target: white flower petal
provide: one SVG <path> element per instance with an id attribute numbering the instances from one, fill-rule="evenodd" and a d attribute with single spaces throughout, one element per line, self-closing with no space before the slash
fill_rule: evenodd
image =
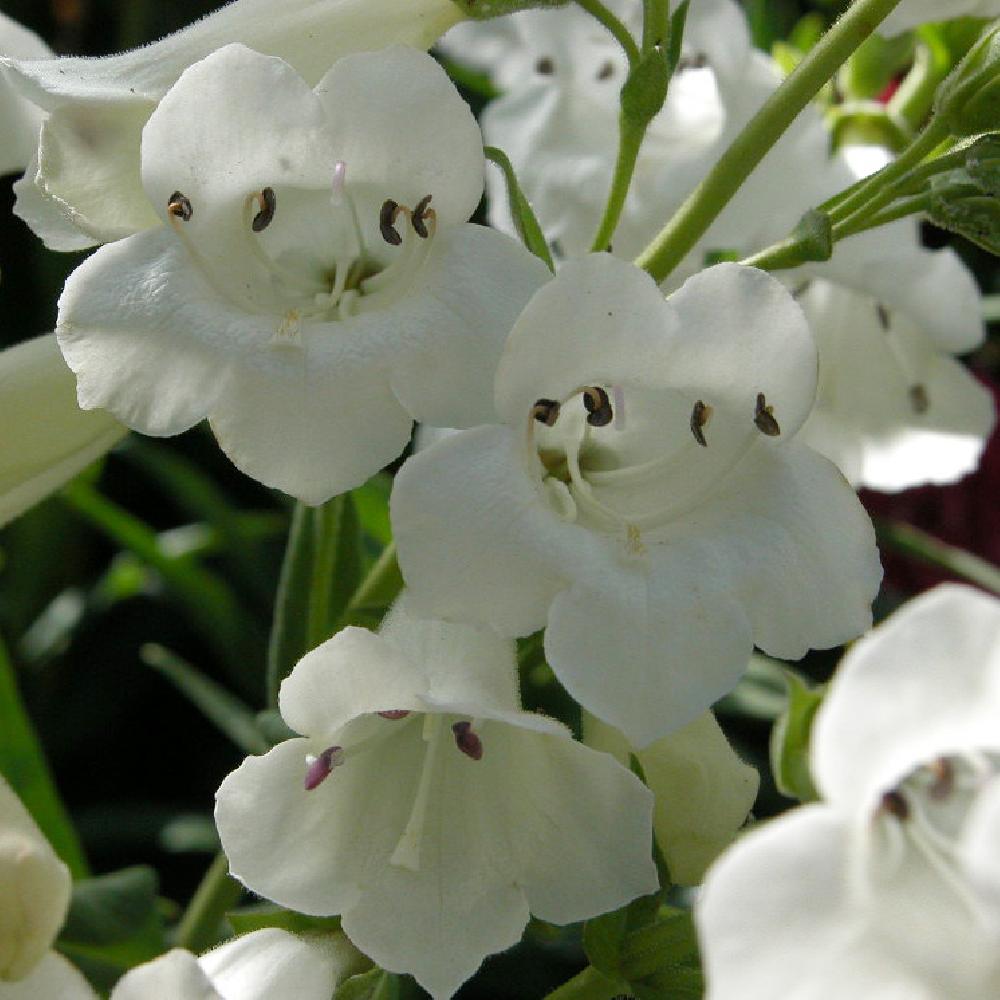
<path id="1" fill-rule="evenodd" d="M 881 947 L 863 912 L 852 909 L 848 892 L 849 832 L 845 823 L 827 805 L 804 806 L 745 835 L 709 870 L 695 909 L 707 982 L 707 1000 L 771 1000 L 778 996 L 796 1000 L 833 1000 L 838 997 L 853 996 L 886 1000 L 944 1000 L 938 993 Z"/>
<path id="2" fill-rule="evenodd" d="M 437 62 L 427 54 L 399 45 L 372 54 L 346 56 L 334 64 L 316 88 L 337 140 L 337 158 L 346 163 L 348 183 L 360 185 L 377 208 L 387 197 L 412 208 L 429 193 L 440 225 L 452 225 L 466 221 L 476 209 L 483 191 L 484 167 L 481 132 L 471 112 Z"/>
<path id="3" fill-rule="evenodd" d="M 763 445 L 754 449 L 709 499 L 676 524 L 677 536 L 714 550 L 721 572 L 730 575 L 726 587 L 742 601 L 752 624 L 754 642 L 771 656 L 792 660 L 800 658 L 810 648 L 830 648 L 862 634 L 871 624 L 871 604 L 877 593 L 882 574 L 872 525 L 862 505 L 832 462 L 793 440 L 780 449 Z"/>
<path id="4" fill-rule="evenodd" d="M 4 428 L 4 445 L 0 457 L 0 523 L 7 522 L 47 496 L 107 451 L 125 435 L 127 429 L 104 410 L 87 412 L 80 409 L 76 399 L 76 384 L 59 351 L 55 336 L 50 334 L 7 349 L 0 353 L 0 423 Z"/>
<path id="5" fill-rule="evenodd" d="M 234 993 L 224 997 L 216 989 L 194 955 L 183 949 L 175 948 L 158 958 L 133 968 L 120 979 L 111 994 L 111 1000 L 153 1000 L 157 998 L 176 1000 L 248 1000 L 248 995 Z"/>
<path id="6" fill-rule="evenodd" d="M 77 375 L 79 404 L 85 409 L 106 408 L 133 429 L 158 436 L 182 433 L 207 415 L 228 379 L 230 366 L 225 356 L 210 346 L 207 331 L 223 342 L 245 336 L 240 325 L 254 326 L 244 317 L 232 313 L 211 294 L 171 231 L 158 228 L 101 248 L 72 273 L 60 298 L 57 336 L 66 361 Z M 263 317 L 253 317 L 261 340 L 270 335 Z"/>
<path id="7" fill-rule="evenodd" d="M 15 982 L 0 981 L 0 1000 L 74 1000 L 98 1000 L 98 995 L 79 971 L 61 955 L 54 951 L 48 951 L 27 977 Z"/>
<path id="8" fill-rule="evenodd" d="M 14 214 L 21 218 L 43 242 L 47 248 L 59 251 L 79 251 L 95 245 L 98 239 L 78 229 L 74 223 L 72 211 L 66 204 L 50 196 L 45 190 L 43 180 L 37 176 L 37 158 L 33 158 L 22 177 L 12 186 L 15 194 Z"/>
<path id="9" fill-rule="evenodd" d="M 18 980 L 29 974 L 49 950 L 65 918 L 71 893 L 71 880 L 68 868 L 57 856 L 37 825 L 7 781 L 0 775 L 0 883 L 4 888 L 0 896 L 0 980 Z"/>
<path id="10" fill-rule="evenodd" d="M 293 997 L 297 1000 L 328 1000 L 342 980 L 356 971 L 359 956 L 342 935 L 296 935 L 278 928 L 266 928 L 237 937 L 210 951 L 197 961 L 224 1000 L 273 1000 L 278 997 Z"/>
<path id="11" fill-rule="evenodd" d="M 648 785 L 655 795 L 653 826 L 659 846 L 673 882 L 693 886 L 700 883 L 708 866 L 733 839 L 746 820 L 756 798 L 760 777 L 756 770 L 742 761 L 730 745 L 712 713 L 707 711 L 686 726 L 656 741 L 637 754 Z M 627 766 L 630 750 L 628 743 L 621 732 L 584 712 L 584 740 L 588 745 L 613 755 Z"/>
<path id="12" fill-rule="evenodd" d="M 18 94 L 0 70 L 0 133 L 4 138 L 4 145 L 0 157 L 0 175 L 23 170 L 31 161 L 35 151 L 38 133 L 43 117 L 42 112 Z M 53 54 L 46 43 L 36 34 L 4 14 L 0 14 L 0 54 L 28 60 L 50 58 Z"/>
<path id="13" fill-rule="evenodd" d="M 995 0 L 903 0 L 896 9 L 889 14 L 877 29 L 881 34 L 891 37 L 924 23 L 935 22 L 966 16 L 977 17 L 991 17 L 1000 14 L 1000 4 Z"/>
<path id="14" fill-rule="evenodd" d="M 392 324 L 400 345 L 399 356 L 392 361 L 392 389 L 408 412 L 420 422 L 461 428 L 495 421 L 493 385 L 497 365 L 509 331 L 529 297 L 551 277 L 545 265 L 512 239 L 484 227 L 469 224 L 436 233 L 427 260 L 408 295 L 381 315 L 383 325 Z"/>
<path id="15" fill-rule="evenodd" d="M 494 624 L 504 635 L 525 635 L 544 626 L 549 603 L 568 582 L 565 574 L 606 548 L 601 541 L 579 526 L 560 522 L 524 473 L 517 435 L 503 427 L 488 426 L 462 432 L 441 441 L 407 461 L 395 479 L 390 509 L 400 564 L 417 610 L 452 619 Z"/>
<path id="16" fill-rule="evenodd" d="M 996 720 L 1000 711 L 1000 601 L 966 587 L 945 584 L 913 600 L 853 646 L 841 664 L 814 724 L 810 765 L 820 791 L 840 807 L 863 816 L 882 793 L 892 787 L 918 765 L 967 748 L 1000 749 Z"/>
<path id="17" fill-rule="evenodd" d="M 1000 928 L 1000 852 L 996 849 L 1000 838 L 1000 781 L 995 776 L 980 792 L 966 822 L 961 843 L 959 848 L 965 871 L 981 900 L 990 908 L 996 926 Z"/>
<path id="18" fill-rule="evenodd" d="M 689 722 L 735 686 L 753 650 L 752 630 L 743 607 L 731 593 L 725 563 L 708 547 L 680 543 L 659 549 L 651 559 L 635 558 L 632 564 L 596 563 L 570 587 L 552 601 L 545 638 L 546 659 L 567 690 L 592 713 L 622 730 L 633 745 L 640 748 Z"/>

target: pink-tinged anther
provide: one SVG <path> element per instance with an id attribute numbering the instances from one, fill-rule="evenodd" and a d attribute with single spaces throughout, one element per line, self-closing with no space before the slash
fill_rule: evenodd
<path id="1" fill-rule="evenodd" d="M 335 164 L 333 173 L 332 186 L 332 195 L 334 204 L 340 204 L 343 199 L 346 181 L 346 161 L 338 160 Z"/>
<path id="2" fill-rule="evenodd" d="M 308 791 L 315 789 L 326 779 L 335 767 L 342 763 L 343 751 L 340 746 L 331 746 L 316 757 L 306 757 L 308 767 L 304 782 L 304 788 Z"/>
<path id="3" fill-rule="evenodd" d="M 388 710 L 376 712 L 378 713 L 376 714 L 385 719 L 394 721 L 403 719 L 410 715 L 410 710 L 396 709 L 398 710 Z"/>
<path id="4" fill-rule="evenodd" d="M 481 740 L 471 727 L 471 721 L 461 721 L 453 724 L 452 729 L 458 749 L 472 759 L 478 761 L 483 757 L 483 748 Z"/>

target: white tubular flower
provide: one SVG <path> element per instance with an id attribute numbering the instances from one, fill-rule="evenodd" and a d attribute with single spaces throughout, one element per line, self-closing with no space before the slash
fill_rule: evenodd
<path id="1" fill-rule="evenodd" d="M 341 58 L 313 91 L 286 62 L 232 44 L 190 68 L 158 106 L 143 132 L 142 175 L 150 206 L 167 223 L 97 250 L 70 278 L 60 301 L 57 335 L 67 362 L 77 375 L 80 406 L 107 408 L 131 428 L 160 437 L 180 433 L 207 416 L 224 451 L 247 475 L 314 504 L 361 483 L 404 449 L 413 420 L 466 427 L 492 418 L 490 386 L 505 335 L 524 302 L 549 275 L 543 264 L 507 236 L 465 222 L 479 202 L 483 183 L 482 139 L 473 117 L 440 67 L 427 54 L 403 47 Z"/>
<path id="2" fill-rule="evenodd" d="M 962 17 L 973 17 L 986 18 L 1000 15 L 1000 2 L 996 0 L 903 0 L 885 19 L 879 26 L 878 31 L 885 36 L 893 36 L 924 23 L 937 22 Z"/>
<path id="3" fill-rule="evenodd" d="M 68 868 L 56 855 L 46 839 L 9 784 L 0 775 L 0 931 L 0 981 L 17 981 L 27 976 L 49 950 L 65 918 L 70 899 L 71 879 Z"/>
<path id="4" fill-rule="evenodd" d="M 894 311 L 877 300 L 832 283 L 817 279 L 797 297 L 816 335 L 820 356 L 820 378 L 815 409 L 802 430 L 802 439 L 835 462 L 852 484 L 890 492 L 925 483 L 950 483 L 976 468 L 995 419 L 991 394 L 948 352 L 956 347 L 939 345 L 906 312 Z M 950 285 L 943 274 L 940 282 L 929 281 L 942 292 L 942 301 L 955 303 L 957 298 L 944 296 Z"/>
<path id="5" fill-rule="evenodd" d="M 7 982 L 0 978 L 0 1000 L 99 1000 L 99 996 L 75 967 L 60 954 L 49 949 L 25 977 L 14 982 Z M 158 995 L 155 1000 L 164 1000 L 163 995 Z"/>
<path id="6" fill-rule="evenodd" d="M 358 954 L 342 935 L 297 935 L 278 928 L 267 928 L 246 934 L 229 941 L 198 958 L 183 949 L 175 949 L 155 960 L 132 969 L 116 984 L 110 1000 L 273 1000 L 284 997 L 300 1000 L 329 1000 L 342 980 L 359 970 Z"/>
<path id="7" fill-rule="evenodd" d="M 32 61 L 4 60 L 9 81 L 48 115 L 40 134 L 34 163 L 19 186 L 17 212 L 53 249 L 73 250 L 122 237 L 158 224 L 160 213 L 147 203 L 140 178 L 140 134 L 152 111 L 187 68 L 228 43 L 238 42 L 288 61 L 312 87 L 335 60 L 344 55 L 399 44 L 425 48 L 462 16 L 457 4 L 443 0 L 295 0 L 284 2 L 278 17 L 271 0 L 237 0 L 192 25 L 157 42 L 119 55 L 99 58 L 66 58 Z"/>
<path id="8" fill-rule="evenodd" d="M 568 691 L 590 711 L 623 731 L 638 748 L 690 722 L 735 685 L 756 644 L 774 656 L 797 660 L 808 648 L 834 646 L 865 631 L 881 574 L 870 521 L 840 474 L 827 460 L 792 439 L 813 406 L 817 354 L 802 312 L 779 283 L 758 270 L 727 263 L 699 273 L 666 301 L 645 273 L 606 254 L 567 263 L 556 278 L 535 295 L 513 328 L 496 377 L 496 404 L 505 425 L 482 427 L 443 440 L 408 461 L 396 479 L 390 508 L 402 571 L 422 610 L 450 618 L 491 623 L 507 635 L 526 635 L 546 625 L 546 658 Z"/>
<path id="9" fill-rule="evenodd" d="M 652 794 L 612 758 L 576 743 L 562 724 L 518 709 L 513 645 L 486 630 L 416 619 L 398 605 L 378 635 L 350 627 L 305 656 L 281 686 L 280 705 L 285 722 L 305 736 L 284 742 L 262 757 L 252 757 L 224 780 L 217 794 L 216 821 L 233 874 L 254 891 L 295 910 L 312 915 L 342 914 L 342 927 L 354 944 L 385 970 L 412 974 L 436 1000 L 451 996 L 487 955 L 518 942 L 530 914 L 562 925 L 618 908 L 655 888 L 658 880 L 650 854 Z"/>
<path id="10" fill-rule="evenodd" d="M 0 458 L 0 525 L 4 524 L 53 492 L 115 445 L 128 430 L 104 410 L 85 412 L 77 404 L 75 379 L 61 356 L 54 334 L 49 334 L 0 351 L 0 426 L 4 427 Z"/>
<path id="11" fill-rule="evenodd" d="M 799 808 L 740 839 L 709 872 L 696 910 L 710 998 L 832 1000 L 848 996 L 911 1000 L 975 1000 L 1000 995 L 1000 896 L 997 891 L 1000 809 L 997 802 L 1000 761 L 1000 602 L 968 588 L 946 585 L 916 599 L 855 645 L 842 663 L 816 719 L 811 748 L 812 773 L 825 802 Z"/>
<path id="12" fill-rule="evenodd" d="M 699 885 L 708 866 L 733 840 L 738 830 L 745 822 L 756 798 L 760 779 L 758 772 L 743 762 L 730 745 L 712 713 L 706 712 L 679 730 L 654 742 L 641 751 L 632 751 L 621 732 L 584 712 L 584 740 L 587 745 L 612 754 L 624 764 L 628 765 L 630 752 L 635 752 L 648 785 L 655 797 L 653 825 L 657 840 L 673 882 L 688 886 Z"/>
<path id="13" fill-rule="evenodd" d="M 40 109 L 20 95 L 11 83 L 0 75 L 0 136 L 4 137 L 0 151 L 0 174 L 24 171 L 34 155 L 44 115 Z M 25 60 L 46 59 L 54 54 L 39 36 L 0 12 L 0 54 Z"/>

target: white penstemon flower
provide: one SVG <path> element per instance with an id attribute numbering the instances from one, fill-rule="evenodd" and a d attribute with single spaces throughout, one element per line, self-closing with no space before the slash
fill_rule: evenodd
<path id="1" fill-rule="evenodd" d="M 827 1000 L 847 996 L 932 1000 L 980 1000 L 1000 992 L 1000 871 L 996 862 L 1000 822 L 1000 602 L 968 588 L 945 585 L 911 602 L 854 646 L 844 660 L 815 721 L 810 756 L 814 779 L 824 801 L 798 809 L 745 836 L 709 871 L 696 912 L 712 1000 L 772 998 Z"/>
<path id="2" fill-rule="evenodd" d="M 0 775 L 0 1000 L 37 1000 L 57 997 L 61 1000 L 96 1000 L 96 995 L 81 975 L 67 960 L 51 949 L 65 918 L 70 901 L 71 877 L 66 865 L 59 859 L 35 822 L 6 780 Z"/>
<path id="3" fill-rule="evenodd" d="M 105 411 L 82 411 L 77 403 L 75 381 L 60 353 L 54 335 L 49 334 L 0 351 L 0 424 L 4 429 L 3 447 L 0 451 L 0 524 L 4 524 L 53 492 L 115 445 L 127 432 L 126 428 Z"/>
<path id="4" fill-rule="evenodd" d="M 287 997 L 296 1000 L 329 1000 L 340 983 L 353 972 L 360 971 L 357 953 L 342 935 L 309 936 L 293 934 L 278 928 L 266 928 L 237 937 L 197 958 L 183 949 L 174 949 L 159 958 L 136 967 L 118 981 L 109 1000 L 274 1000 Z"/>
<path id="5" fill-rule="evenodd" d="M 12 50 L 9 54 L 31 58 L 3 60 L 10 84 L 46 113 L 33 162 L 17 187 L 17 212 L 54 250 L 74 250 L 119 238 L 157 224 L 160 216 L 146 201 L 140 176 L 140 133 L 153 110 L 186 68 L 228 43 L 238 42 L 287 61 L 313 86 L 339 56 L 400 44 L 426 48 L 462 15 L 452 0 L 409 0 L 402 5 L 392 0 L 287 0 L 277 17 L 271 0 L 236 0 L 195 23 L 159 41 L 122 54 L 98 58 L 39 59 L 41 53 Z"/>
<path id="6" fill-rule="evenodd" d="M 222 783 L 217 795 L 216 820 L 232 873 L 254 891 L 298 911 L 315 915 L 342 914 L 342 927 L 356 946 L 386 970 L 411 973 L 436 999 L 451 996 L 487 956 L 518 941 L 530 914 L 555 923 L 570 923 L 617 908 L 657 887 L 656 873 L 650 855 L 652 796 L 639 781 L 610 757 L 576 743 L 562 724 L 518 709 L 513 644 L 473 627 L 418 620 L 397 604 L 379 635 L 349 627 L 304 657 L 280 688 L 280 708 L 285 721 L 304 736 L 280 744 L 263 757 L 250 757 Z"/>
<path id="7" fill-rule="evenodd" d="M 571 694 L 594 714 L 621 729 L 638 747 L 688 723 L 736 684 L 755 643 L 773 655 L 796 660 L 810 647 L 829 647 L 864 632 L 881 575 L 871 524 L 834 465 L 793 439 L 812 406 L 816 382 L 816 351 L 802 312 L 778 282 L 758 270 L 725 263 L 700 273 L 666 301 L 645 273 L 606 254 L 570 262 L 534 296 L 514 326 L 496 376 L 496 405 L 504 423 L 452 435 L 409 460 L 396 478 L 390 509 L 402 572 L 424 612 L 493 624 L 507 635 L 526 635 L 546 625 L 546 659 Z"/>
<path id="8" fill-rule="evenodd" d="M 505 334 L 528 296 L 549 276 L 543 265 L 507 236 L 465 222 L 479 201 L 483 182 L 482 138 L 471 114 L 440 67 L 426 54 L 402 47 L 340 59 L 313 91 L 287 63 L 233 44 L 188 69 L 159 104 L 142 133 L 142 177 L 150 204 L 166 223 L 100 249 L 73 273 L 61 298 L 57 334 L 68 364 L 77 373 L 80 406 L 107 408 L 131 428 L 155 435 L 177 434 L 207 416 L 223 449 L 243 472 L 313 504 L 359 484 L 400 453 L 409 438 L 412 420 L 465 427 L 490 418 L 489 387 Z"/>
<path id="9" fill-rule="evenodd" d="M 996 0 L 904 0 L 888 15 L 878 28 L 879 32 L 888 36 L 895 35 L 924 23 L 937 22 L 962 17 L 973 17 L 986 18 L 1000 15 L 1000 2 Z"/>
<path id="10" fill-rule="evenodd" d="M 29 101 L 22 97 L 10 83 L 0 75 L 0 134 L 3 138 L 3 145 L 0 151 L 0 175 L 24 170 L 31 161 L 37 144 L 39 130 L 43 120 L 43 112 Z M 36 34 L 0 12 L 0 55 L 26 60 L 45 59 L 53 55 L 51 49 Z"/>

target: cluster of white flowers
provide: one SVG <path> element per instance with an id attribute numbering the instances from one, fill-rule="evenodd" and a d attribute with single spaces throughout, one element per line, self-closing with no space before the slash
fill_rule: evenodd
<path id="1" fill-rule="evenodd" d="M 984 335 L 977 285 L 955 251 L 923 249 L 913 218 L 843 239 L 829 260 L 803 264 L 779 276 L 733 261 L 785 238 L 801 216 L 870 172 L 848 149 L 833 155 L 822 111 L 808 105 L 679 264 L 660 284 L 633 262 L 782 81 L 776 63 L 756 50 L 735 0 L 692 0 L 667 101 L 651 121 L 610 247 L 588 252 L 617 169 L 621 87 L 629 72 L 628 50 L 582 7 L 535 10 L 453 28 L 442 51 L 488 73 L 501 93 L 477 121 L 428 47 L 463 16 L 449 0 L 239 0 L 155 46 L 105 59 L 55 58 L 20 34 L 6 39 L 0 125 L 18 138 L 5 165 L 22 170 L 16 211 L 52 249 L 97 248 L 66 281 L 53 335 L 8 351 L 0 362 L 0 410 L 14 434 L 0 446 L 0 520 L 12 518 L 132 431 L 169 437 L 207 419 L 224 453 L 246 474 L 311 506 L 359 486 L 405 450 L 414 424 L 457 429 L 405 461 L 394 482 L 390 516 L 406 589 L 376 633 L 349 626 L 304 656 L 280 685 L 280 715 L 297 736 L 245 761 L 218 788 L 215 821 L 233 875 L 252 891 L 302 915 L 341 917 L 342 934 L 302 938 L 274 928 L 245 935 L 199 958 L 179 949 L 125 975 L 111 997 L 327 998 L 358 966 L 357 949 L 383 970 L 411 974 L 435 999 L 451 997 L 487 956 L 517 943 L 530 916 L 561 925 L 597 917 L 659 890 L 653 836 L 676 884 L 693 885 L 748 818 L 758 778 L 731 749 L 709 709 L 737 686 L 755 649 L 791 661 L 866 633 L 882 575 L 872 526 L 853 489 L 953 481 L 975 467 L 995 417 L 989 395 L 953 356 L 979 346 Z M 697 909 L 713 997 L 985 997 L 999 990 L 998 608 L 989 598 L 946 589 L 918 602 L 853 647 L 819 715 L 811 753 L 815 779 L 826 799 L 745 837 L 710 872 Z M 0 997 L 93 997 L 91 987 L 51 948 L 68 906 L 69 876 L 11 791 L 0 784 L 0 979 Z M 544 629 L 545 662 L 585 712 L 585 743 L 561 723 L 521 708 L 515 640 Z M 499 172 L 487 171 L 482 139 L 507 153 L 555 261 L 555 274 L 516 238 L 523 226 Z M 1000 13 L 1000 4 L 901 2 L 887 34 L 934 16 Z M 644 4 L 619 0 L 610 7 L 638 47 Z M 485 191 L 492 228 L 469 223 Z M 44 398 L 44 419 L 17 422 Z"/>

